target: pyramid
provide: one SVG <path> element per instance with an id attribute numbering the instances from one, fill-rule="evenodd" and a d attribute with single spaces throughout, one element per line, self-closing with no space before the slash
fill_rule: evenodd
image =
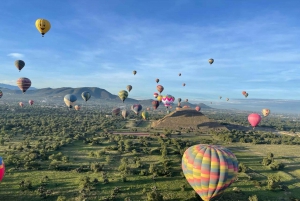
<path id="1" fill-rule="evenodd" d="M 224 130 L 229 131 L 226 127 L 215 121 L 210 119 L 204 115 L 200 112 L 198 112 L 194 109 L 187 108 L 183 108 L 179 110 L 177 110 L 167 115 L 161 119 L 156 121 L 152 123 L 151 127 L 163 129 L 165 128 L 169 129 L 188 128 L 199 129 L 204 131 L 207 130 Z"/>

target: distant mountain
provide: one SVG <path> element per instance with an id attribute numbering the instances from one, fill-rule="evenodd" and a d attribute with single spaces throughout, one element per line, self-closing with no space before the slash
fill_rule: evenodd
<path id="1" fill-rule="evenodd" d="M 90 92 L 91 96 L 91 100 L 96 99 L 103 99 L 109 101 L 116 101 L 120 102 L 120 98 L 116 95 L 114 95 L 107 91 L 107 90 L 96 87 L 86 87 L 74 88 L 69 87 L 65 87 L 61 88 L 46 88 L 30 90 L 29 90 L 25 93 L 34 97 L 52 98 L 56 99 L 57 98 L 62 98 L 67 94 L 75 94 L 80 101 L 82 92 L 86 91 Z M 130 98 L 128 98 L 124 101 L 127 103 L 139 103 L 143 105 L 146 105 L 151 106 L 151 103 L 154 99 L 138 100 Z M 20 91 L 18 87 L 12 89 L 6 88 L 8 87 L 1 88 L 0 84 L 0 88 L 3 92 L 5 98 L 5 94 L 14 95 L 22 94 L 21 89 Z M 191 107 L 192 108 L 196 107 L 196 105 L 197 104 L 193 104 L 186 102 L 182 102 L 181 106 L 187 105 Z M 198 104 L 201 108 L 211 108 L 206 105 L 202 103 Z M 12 85 L 7 85 L 10 86 Z"/>
<path id="2" fill-rule="evenodd" d="M 12 90 L 21 90 L 16 86 L 15 86 L 7 84 L 0 83 L 0 88 L 4 88 Z M 36 88 L 32 87 L 31 87 L 27 90 L 36 90 Z"/>

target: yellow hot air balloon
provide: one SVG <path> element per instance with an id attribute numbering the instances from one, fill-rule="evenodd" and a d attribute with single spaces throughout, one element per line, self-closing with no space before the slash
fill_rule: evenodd
<path id="1" fill-rule="evenodd" d="M 37 19 L 35 23 L 35 25 L 38 30 L 42 35 L 42 37 L 44 37 L 44 33 L 45 34 L 50 30 L 51 26 L 50 22 L 48 20 L 44 19 Z"/>
<path id="2" fill-rule="evenodd" d="M 142 113 L 142 117 L 144 120 L 148 119 L 149 115 L 150 114 L 146 111 L 143 111 Z"/>
<path id="3" fill-rule="evenodd" d="M 269 115 L 270 114 L 270 110 L 265 108 L 266 109 L 262 109 L 262 113 L 264 117 L 265 115 L 265 117 Z"/>
<path id="4" fill-rule="evenodd" d="M 157 99 L 160 103 L 162 100 L 163 95 L 162 97 L 162 95 L 158 95 L 157 98 Z"/>

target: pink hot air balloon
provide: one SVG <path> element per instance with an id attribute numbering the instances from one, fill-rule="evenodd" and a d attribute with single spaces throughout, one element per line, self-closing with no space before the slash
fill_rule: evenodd
<path id="1" fill-rule="evenodd" d="M 167 109 L 170 105 L 171 107 L 171 103 L 172 105 L 175 99 L 172 95 L 166 95 L 162 97 L 162 101 L 166 108 L 167 106 Z"/>
<path id="2" fill-rule="evenodd" d="M 195 110 L 199 112 L 201 109 L 201 107 L 200 106 L 196 106 L 195 109 Z"/>
<path id="3" fill-rule="evenodd" d="M 33 100 L 29 100 L 29 104 L 32 105 L 33 105 L 34 101 Z"/>
<path id="4" fill-rule="evenodd" d="M 251 125 L 253 128 L 253 129 L 259 124 L 261 120 L 261 116 L 260 115 L 256 113 L 253 113 L 248 116 L 248 120 Z"/>

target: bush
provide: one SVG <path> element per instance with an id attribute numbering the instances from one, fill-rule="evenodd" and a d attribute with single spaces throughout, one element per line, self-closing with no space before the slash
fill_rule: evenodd
<path id="1" fill-rule="evenodd" d="M 276 162 L 274 162 L 269 165 L 270 169 L 274 171 L 277 170 L 283 170 L 285 166 L 283 163 L 275 161 Z"/>
<path id="2" fill-rule="evenodd" d="M 252 195 L 254 196 L 251 196 L 247 199 L 250 201 L 258 201 L 258 199 L 257 195 Z"/>
<path id="3" fill-rule="evenodd" d="M 248 169 L 248 168 L 245 164 L 241 163 L 239 163 L 238 166 L 238 172 L 241 172 L 246 173 Z"/>

